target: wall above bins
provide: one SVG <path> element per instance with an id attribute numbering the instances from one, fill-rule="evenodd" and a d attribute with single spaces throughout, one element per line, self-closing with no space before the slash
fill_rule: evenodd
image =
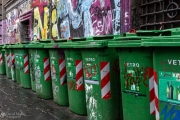
<path id="1" fill-rule="evenodd" d="M 97 1 L 91 0 L 86 1 L 84 0 L 18 0 L 19 2 L 16 6 L 12 4 L 6 5 L 6 19 L 7 27 L 6 34 L 8 38 L 6 43 L 15 43 L 19 42 L 24 41 L 25 38 L 23 37 L 21 32 L 25 32 L 21 29 L 24 25 L 20 20 L 21 16 L 22 16 L 32 9 L 32 16 L 30 21 L 32 21 L 31 27 L 28 37 L 30 40 L 54 38 L 57 39 L 61 38 L 78 37 L 85 37 L 102 35 L 115 34 L 119 34 L 121 29 L 120 23 L 121 19 L 121 9 L 120 5 L 122 0 L 95 0 Z M 129 28 L 129 20 L 127 20 L 128 24 L 126 23 L 127 28 Z M 128 11 L 123 11 L 126 12 Z M 123 29 L 126 30 L 128 29 Z"/>

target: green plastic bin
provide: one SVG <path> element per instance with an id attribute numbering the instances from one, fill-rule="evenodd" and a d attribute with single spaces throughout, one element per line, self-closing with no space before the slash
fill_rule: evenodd
<path id="1" fill-rule="evenodd" d="M 6 74 L 7 78 L 11 79 L 12 78 L 11 75 L 11 56 L 10 49 L 8 49 L 8 45 L 6 45 L 5 48 L 5 56 L 6 64 L 5 62 L 6 66 L 5 64 L 6 68 Z"/>
<path id="2" fill-rule="evenodd" d="M 5 75 L 6 73 L 5 60 L 5 56 L 4 58 L 5 52 L 5 51 L 3 47 L 4 46 L 0 46 L 0 73 L 1 75 Z"/>
<path id="3" fill-rule="evenodd" d="M 8 47 L 7 45 L 7 49 L 11 50 L 10 51 L 10 66 L 11 78 L 15 83 L 16 81 L 16 75 L 15 62 L 15 56 L 14 52 L 13 45 L 9 45 Z"/>
<path id="4" fill-rule="evenodd" d="M 56 42 L 53 42 L 45 45 L 44 48 L 48 48 L 49 52 L 50 59 L 51 75 L 52 83 L 53 95 L 53 99 L 56 104 L 65 106 L 69 105 L 68 93 L 67 86 L 66 68 L 65 55 L 64 50 L 57 47 L 59 42 L 63 42 L 65 40 L 61 40 L 57 41 L 56 39 Z"/>
<path id="5" fill-rule="evenodd" d="M 28 49 L 26 49 L 26 46 L 29 44 L 27 43 L 21 43 L 23 44 L 19 44 L 13 45 L 13 49 L 15 52 L 15 62 L 16 60 L 16 56 L 17 58 L 17 65 L 14 66 L 17 66 L 17 71 L 16 71 L 18 75 L 17 74 L 17 79 L 20 79 L 16 81 L 19 83 L 20 83 L 20 85 L 24 88 L 31 88 L 30 72 L 29 69 L 29 58 Z"/>
<path id="6" fill-rule="evenodd" d="M 180 59 L 179 50 L 180 42 L 179 37 L 173 36 L 164 37 L 160 36 L 162 37 L 157 37 L 149 39 L 144 39 L 142 43 L 142 46 L 149 47 L 154 49 L 153 56 L 153 62 L 155 71 L 154 72 L 155 80 L 156 85 L 158 88 L 156 92 L 157 98 L 156 105 L 157 111 L 156 118 L 160 120 L 179 120 L 180 118 L 179 114 L 180 112 L 180 105 L 179 107 L 180 101 L 180 71 L 179 67 L 180 63 Z"/>
<path id="7" fill-rule="evenodd" d="M 15 61 L 15 72 L 16 70 L 15 75 L 16 79 L 15 77 L 17 83 L 21 85 L 20 74 L 20 66 L 19 53 L 20 49 L 19 49 L 15 47 L 14 47 Z"/>
<path id="8" fill-rule="evenodd" d="M 31 85 L 33 91 L 36 91 L 36 87 L 35 76 L 35 71 L 34 67 L 35 69 L 34 64 L 35 66 L 34 52 L 36 50 L 32 49 L 29 49 L 29 63 L 30 69 L 29 67 L 30 71 Z"/>
<path id="9" fill-rule="evenodd" d="M 153 50 L 154 49 L 141 47 L 141 39 L 144 38 L 149 38 L 147 30 L 144 35 L 143 37 L 143 31 L 139 31 L 142 36 L 138 36 L 138 34 L 132 33 L 128 33 L 127 32 L 126 37 L 120 37 L 115 39 L 117 40 L 113 41 L 109 41 L 108 46 L 110 48 L 116 48 L 117 51 L 119 56 L 120 78 L 121 85 L 121 89 L 118 89 L 121 91 L 122 95 L 123 120 L 155 120 L 155 105 L 154 86 L 153 65 Z M 149 31 L 153 36 L 153 31 Z"/>
<path id="10" fill-rule="evenodd" d="M 27 45 L 29 46 L 25 46 L 27 47 L 25 48 L 32 49 L 34 53 L 33 59 L 34 57 L 34 65 L 30 67 L 34 67 L 32 69 L 34 68 L 35 74 L 34 72 L 35 80 L 36 90 L 37 96 L 43 99 L 51 99 L 53 98 L 52 89 L 52 85 L 50 73 L 50 65 L 49 54 L 48 50 L 44 49 L 43 50 L 44 44 L 44 43 L 35 42 L 33 43 Z M 34 83 L 33 84 L 34 86 Z"/>
<path id="11" fill-rule="evenodd" d="M 69 109 L 73 112 L 77 114 L 84 115 L 88 114 L 87 113 L 86 105 L 85 92 L 84 84 L 83 79 L 82 62 L 82 60 L 81 49 L 73 49 L 73 45 L 74 43 L 69 40 L 68 42 L 59 43 L 58 47 L 61 48 L 65 48 L 63 49 L 65 54 L 66 68 L 67 81 L 68 87 L 68 91 L 69 105 Z"/>
<path id="12" fill-rule="evenodd" d="M 77 42 L 73 45 L 73 49 L 74 48 L 81 50 L 82 56 L 83 75 L 85 87 L 86 97 L 87 111 L 88 119 L 91 120 L 119 120 L 123 118 L 121 112 L 122 114 L 121 105 L 121 95 L 119 90 L 120 86 L 119 76 L 118 59 L 118 55 L 115 48 L 107 48 L 107 45 L 108 41 L 114 39 L 114 36 L 97 36 L 99 37 L 95 37 L 87 38 L 87 39 L 83 41 Z"/>

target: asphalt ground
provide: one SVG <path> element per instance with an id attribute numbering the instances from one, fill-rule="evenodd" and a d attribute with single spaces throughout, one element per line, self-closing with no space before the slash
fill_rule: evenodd
<path id="1" fill-rule="evenodd" d="M 18 84 L 10 79 L 9 79 L 4 75 L 0 75 L 0 120 L 47 120 L 87 120 L 87 116 L 81 116 L 74 113 L 70 111 L 68 106 L 60 106 L 54 103 L 53 100 L 44 100 L 40 98 L 37 97 L 35 92 L 34 92 L 30 89 L 25 89 L 23 88 Z"/>

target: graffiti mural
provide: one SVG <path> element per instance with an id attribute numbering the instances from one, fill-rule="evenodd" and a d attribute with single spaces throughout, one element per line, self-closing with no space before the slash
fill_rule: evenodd
<path id="1" fill-rule="evenodd" d="M 7 43 L 21 42 L 23 38 L 22 38 L 20 33 L 23 32 L 22 26 L 20 20 L 21 16 L 25 14 L 31 10 L 33 11 L 32 20 L 32 24 L 30 28 L 29 38 L 34 40 L 38 39 L 42 39 L 44 40 L 49 38 L 53 38 L 57 39 L 61 38 L 78 37 L 86 37 L 98 35 L 115 34 L 120 34 L 120 0 L 63 0 L 51 0 L 51 6 L 49 0 L 26 0 L 22 3 L 20 3 L 18 7 L 11 10 L 6 14 L 7 22 L 6 39 Z"/>
<path id="2" fill-rule="evenodd" d="M 34 12 L 33 21 L 33 39 L 46 39 L 48 38 L 49 26 L 48 28 L 49 20 L 49 9 L 48 4 L 49 6 L 49 0 L 33 0 L 32 3 L 31 7 L 34 8 L 33 14 Z"/>
<path id="3" fill-rule="evenodd" d="M 14 8 L 7 13 L 6 14 L 6 23 L 2 25 L 4 26 L 2 27 L 5 27 L 4 36 L 7 36 L 3 38 L 3 42 L 4 44 L 6 43 L 10 44 L 20 42 L 21 40 L 21 34 L 20 34 L 22 27 L 20 22 L 21 22 L 19 18 L 20 18 L 21 15 L 25 13 L 31 9 L 31 0 L 27 0 L 21 4 L 16 8 Z"/>
<path id="4" fill-rule="evenodd" d="M 19 23 L 19 19 L 18 18 L 19 14 L 18 13 L 18 9 L 14 9 L 11 11 L 7 14 L 6 13 L 7 23 L 7 33 L 6 31 L 7 37 L 7 43 L 11 44 L 17 42 L 21 41 L 20 40 L 19 27 L 18 28 Z"/>
<path id="5" fill-rule="evenodd" d="M 78 0 L 52 0 L 53 11 L 52 12 L 52 37 L 63 38 L 69 38 L 70 36 L 75 37 L 86 37 L 95 35 L 116 34 L 120 33 L 120 0 L 90 0 L 86 1 Z"/>
<path id="6" fill-rule="evenodd" d="M 31 9 L 31 6 L 32 0 L 28 0 L 23 3 L 18 7 L 19 15 L 19 16 L 27 12 Z"/>

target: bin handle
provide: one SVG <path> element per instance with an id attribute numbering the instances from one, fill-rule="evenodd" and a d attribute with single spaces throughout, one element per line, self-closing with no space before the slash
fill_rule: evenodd
<path id="1" fill-rule="evenodd" d="M 53 41 L 55 42 L 56 40 L 57 39 L 53 37 Z"/>
<path id="2" fill-rule="evenodd" d="M 134 29 L 132 29 L 128 32 L 131 33 L 136 33 L 136 30 Z"/>
<path id="3" fill-rule="evenodd" d="M 40 41 L 40 38 L 37 38 L 37 41 Z"/>
<path id="4" fill-rule="evenodd" d="M 69 37 L 69 40 L 72 40 L 73 38 L 74 37 Z"/>

